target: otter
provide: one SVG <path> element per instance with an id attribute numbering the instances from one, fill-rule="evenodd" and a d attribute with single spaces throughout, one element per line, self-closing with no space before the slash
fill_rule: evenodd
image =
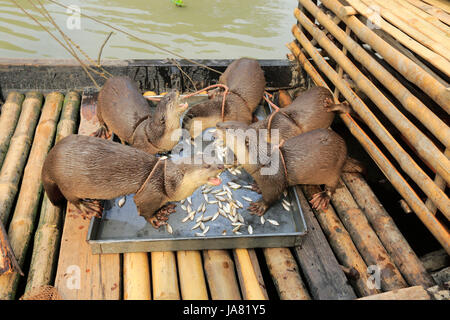
<path id="1" fill-rule="evenodd" d="M 249 209 L 252 214 L 263 215 L 268 208 L 276 201 L 287 187 L 299 184 L 325 185 L 325 191 L 315 194 L 311 202 L 313 209 L 327 208 L 331 197 L 337 186 L 342 172 L 358 172 L 359 168 L 355 167 L 352 163 L 347 164 L 347 150 L 345 142 L 339 135 L 330 129 L 316 129 L 288 139 L 275 146 L 256 136 L 252 142 L 249 135 L 244 131 L 237 131 L 233 132 L 223 126 L 217 132 L 227 133 L 226 145 L 234 152 L 237 161 L 253 178 L 262 194 L 262 200 L 251 204 Z M 270 174 L 263 174 L 262 169 L 268 170 L 278 163 Z"/>
<path id="2" fill-rule="evenodd" d="M 267 139 L 270 143 L 270 130 L 275 129 L 279 129 L 279 136 L 281 140 L 286 140 L 297 135 L 321 128 L 327 128 L 333 123 L 335 112 L 343 113 L 347 113 L 352 110 L 346 102 L 339 104 L 334 104 L 332 94 L 327 88 L 318 86 L 301 93 L 290 105 L 273 113 L 266 119 L 247 125 L 244 123 L 230 122 L 232 121 L 225 122 L 225 126 L 230 127 L 242 127 L 244 130 L 249 128 L 257 130 L 264 129 L 268 129 Z M 215 126 L 220 126 L 223 124 L 219 123 Z"/>
<path id="3" fill-rule="evenodd" d="M 165 95 L 157 105 L 153 115 L 147 102 L 138 89 L 135 83 L 129 77 L 112 77 L 106 81 L 99 94 L 97 108 L 97 116 L 101 125 L 99 130 L 93 135 L 99 137 L 107 137 L 107 130 L 110 130 L 118 136 L 122 143 L 127 143 L 132 146 L 151 154 L 170 151 L 178 142 L 181 135 L 181 128 L 180 119 L 182 115 L 188 108 L 188 103 L 181 103 L 181 98 L 177 90 L 173 90 L 169 93 Z"/>
<path id="4" fill-rule="evenodd" d="M 134 198 L 139 214 L 155 227 L 160 227 L 161 216 L 154 213 L 168 202 L 182 200 L 190 195 L 200 186 L 206 183 L 217 185 L 222 182 L 217 176 L 225 168 L 221 164 L 187 164 L 161 157 L 157 157 L 135 148 L 111 141 L 94 137 L 77 135 L 70 135 L 57 143 L 50 151 L 44 163 L 41 176 L 44 188 L 50 201 L 56 206 L 64 205 L 64 200 L 71 202 L 84 213 L 99 212 L 92 205 L 90 199 L 101 200 L 111 199 L 128 194 L 135 194 Z"/>
<path id="5" fill-rule="evenodd" d="M 249 124 L 252 122 L 252 115 L 261 100 L 263 96 L 266 83 L 264 73 L 256 59 L 242 58 L 232 62 L 225 71 L 219 78 L 219 84 L 223 84 L 227 86 L 229 90 L 225 98 L 225 104 L 222 118 L 222 106 L 223 96 L 216 90 L 210 95 L 210 99 L 194 106 L 189 109 L 184 118 L 183 124 L 184 128 L 190 132 L 192 139 L 201 132 L 194 132 L 195 127 L 193 124 L 197 121 L 202 124 L 202 130 L 210 127 L 214 127 L 216 123 L 221 121 L 236 120 Z"/>

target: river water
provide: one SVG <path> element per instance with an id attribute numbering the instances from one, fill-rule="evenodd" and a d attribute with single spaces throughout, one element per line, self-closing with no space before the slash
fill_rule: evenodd
<path id="1" fill-rule="evenodd" d="M 177 7 L 169 0 L 110 0 L 58 1 L 68 6 L 74 6 L 72 12 L 48 1 L 42 0 L 43 4 L 62 31 L 66 34 L 92 58 L 96 60 L 101 46 L 112 29 L 77 14 L 77 9 L 83 14 L 89 15 L 122 29 L 140 38 L 156 43 L 166 49 L 188 58 L 209 59 L 237 58 L 243 56 L 261 59 L 283 59 L 288 51 L 285 44 L 293 39 L 290 29 L 295 22 L 292 11 L 297 5 L 297 0 L 184 0 L 185 7 Z M 71 58 L 64 48 L 10 0 L 0 0 L 0 58 Z M 117 59 L 150 59 L 175 57 L 127 35 L 115 31 L 103 49 L 102 58 Z M 44 19 L 42 14 L 26 0 L 17 0 L 21 6 L 60 39 L 62 39 L 55 28 Z"/>

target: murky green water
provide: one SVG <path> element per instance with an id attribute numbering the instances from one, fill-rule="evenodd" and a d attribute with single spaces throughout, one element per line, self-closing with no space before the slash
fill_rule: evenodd
<path id="1" fill-rule="evenodd" d="M 139 37 L 157 43 L 167 49 L 189 58 L 219 59 L 224 58 L 237 58 L 243 56 L 265 59 L 283 59 L 288 51 L 285 44 L 292 40 L 291 28 L 294 23 L 293 10 L 297 4 L 297 0 L 184 0 L 186 7 L 178 8 L 169 0 L 100 0 L 70 1 L 58 0 L 66 5 L 77 5 L 82 13 L 93 16 Z M 72 58 L 69 54 L 35 22 L 27 16 L 10 0 L 0 0 L 0 57 L 7 58 Z M 45 6 L 61 29 L 90 56 L 96 59 L 101 45 L 111 30 L 105 26 L 83 17 L 79 21 L 80 29 L 77 29 L 77 15 L 68 14 L 64 8 L 43 0 Z M 129 59 L 135 58 L 146 59 L 173 57 L 153 47 L 115 31 L 103 50 L 102 58 Z M 17 0 L 25 9 L 41 22 L 48 26 L 50 30 L 61 39 L 56 29 L 47 22 L 38 11 L 27 0 Z"/>

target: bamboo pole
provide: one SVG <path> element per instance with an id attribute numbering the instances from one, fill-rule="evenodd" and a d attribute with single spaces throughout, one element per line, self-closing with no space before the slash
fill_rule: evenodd
<path id="1" fill-rule="evenodd" d="M 434 285 L 434 281 L 427 272 L 423 265 L 397 227 L 395 223 L 361 175 L 348 173 L 343 173 L 342 178 L 358 205 L 363 211 L 370 224 L 377 234 L 382 243 L 410 286 L 421 285 L 427 288 Z"/>
<path id="2" fill-rule="evenodd" d="M 379 293 L 378 289 L 368 287 L 367 282 L 369 278 L 367 265 L 361 256 L 350 235 L 342 223 L 332 206 L 330 206 L 325 210 L 317 210 L 316 218 L 320 224 L 321 227 L 340 264 L 345 267 L 356 271 L 360 275 L 355 279 L 351 279 L 354 284 L 354 288 L 357 292 L 359 296 L 367 296 Z M 304 186 L 303 190 L 309 201 L 315 193 L 320 192 L 320 189 L 316 186 Z"/>
<path id="3" fill-rule="evenodd" d="M 445 145 L 450 145 L 450 128 L 423 103 L 406 89 L 406 87 L 382 66 L 355 41 L 345 32 L 340 28 L 310 0 L 300 0 L 304 5 L 321 24 L 344 46 L 343 50 L 348 49 L 352 56 L 373 74 L 399 101 L 412 114 Z M 394 105 L 387 103 L 387 99 L 383 99 L 385 108 L 380 108 L 387 117 L 398 127 L 405 123 L 399 130 L 404 132 L 408 130 L 410 134 L 406 136 L 411 140 L 413 145 L 417 150 L 418 144 L 423 145 L 418 151 L 421 155 L 426 152 L 441 152 L 436 148 L 431 150 L 429 146 L 435 146 L 429 139 L 418 130 L 414 126 Z M 331 41 L 324 41 L 322 32 L 315 32 L 316 38 L 322 38 L 321 45 L 325 45 L 324 49 L 331 49 L 330 55 L 336 58 L 335 49 L 337 47 L 331 45 Z M 302 24 L 308 24 L 305 27 L 308 31 L 317 30 L 309 20 L 302 19 Z M 373 91 L 374 85 L 370 86 L 367 81 L 358 81 L 354 78 L 355 83 L 365 82 L 365 88 L 369 88 Z M 295 16 L 299 19 L 305 17 L 297 10 L 295 10 Z M 380 95 L 382 93 L 376 90 L 374 94 Z M 363 87 L 360 88 L 367 94 Z M 426 159 L 430 157 L 423 157 Z"/>
<path id="4" fill-rule="evenodd" d="M 346 72 L 355 82 L 362 91 L 374 102 L 383 113 L 399 130 L 402 134 L 406 136 L 422 157 L 424 157 L 446 181 L 450 181 L 450 160 L 434 145 L 432 141 L 413 125 L 410 120 L 399 111 L 382 93 L 375 85 L 371 83 L 341 51 L 310 21 L 300 11 L 295 10 L 296 16 L 308 31 L 319 43 L 343 68 Z M 450 219 L 450 202 L 444 192 L 438 188 L 428 176 L 423 172 L 421 168 L 414 163 L 417 170 L 405 170 L 423 190 Z M 433 117 L 427 119 L 434 119 L 437 124 L 443 124 L 439 126 L 444 133 L 445 143 L 449 143 L 450 135 L 449 128 L 440 119 L 430 112 Z M 378 75 L 381 79 L 385 76 L 385 82 L 389 80 L 387 71 L 386 74 Z M 405 89 L 403 95 L 412 100 L 412 95 L 407 96 L 407 90 Z M 299 0 L 304 3 L 312 4 L 310 0 Z M 354 110 L 362 117 L 361 111 L 357 109 Z M 373 63 L 373 67 L 377 68 L 377 63 Z M 366 117 L 365 122 L 369 124 Z M 344 33 L 342 37 L 346 37 Z M 414 161 L 410 157 L 410 161 Z M 415 108 L 413 110 L 419 110 Z"/>
<path id="5" fill-rule="evenodd" d="M 417 37 L 413 38 L 403 32 L 384 20 L 383 18 L 379 17 L 376 22 L 381 29 L 406 47 L 420 56 L 439 70 L 448 76 L 450 76 L 450 62 L 446 59 L 446 55 L 442 55 L 448 51 L 439 44 L 436 44 L 426 37 L 419 33 Z M 368 7 L 360 0 L 348 0 L 349 3 L 361 14 L 367 18 L 370 19 L 373 14 L 373 10 Z"/>
<path id="6" fill-rule="evenodd" d="M 437 187 L 431 179 L 414 161 L 411 157 L 392 136 L 361 100 L 361 99 L 354 94 L 344 82 L 339 79 L 337 73 L 323 60 L 318 60 L 323 58 L 316 55 L 315 57 L 321 67 L 326 68 L 329 72 L 328 76 L 337 87 L 341 86 L 340 91 L 353 107 L 354 110 L 372 130 L 399 163 L 401 167 L 433 201 L 444 214 L 450 216 L 450 201 L 443 191 Z M 376 102 L 382 99 L 386 99 L 378 90 L 371 91 L 370 87 L 365 87 L 367 79 L 353 66 L 350 69 L 346 64 L 343 69 L 350 72 L 353 78 L 366 79 L 362 82 L 358 80 L 358 86 L 364 90 Z M 298 28 L 294 25 L 293 32 L 297 39 L 301 40 L 303 47 L 307 50 L 309 54 L 317 54 L 316 49 L 312 47 L 304 35 L 299 32 Z M 449 169 L 450 165 L 446 166 L 441 166 L 449 161 L 443 154 L 439 152 L 445 158 L 439 165 L 440 171 L 448 179 L 450 175 Z M 390 103 L 387 99 L 386 103 Z"/>
<path id="7" fill-rule="evenodd" d="M 31 239 L 42 191 L 41 172 L 45 158 L 53 143 L 56 128 L 63 102 L 64 97 L 61 93 L 53 92 L 46 96 L 45 103 L 42 109 L 42 113 L 38 124 L 27 164 L 25 169 L 21 186 L 13 217 L 9 227 L 8 233 L 11 245 L 16 255 L 19 264 L 23 264 L 28 247 Z M 0 276 L 0 299 L 14 299 L 19 279 L 17 274 Z"/>
<path id="8" fill-rule="evenodd" d="M 7 233 L 4 227 L 2 222 L 0 220 L 0 276 L 4 274 L 8 274 L 16 272 L 23 276 L 24 275 L 17 260 L 9 242 Z"/>
<path id="9" fill-rule="evenodd" d="M 61 238 L 62 216 L 62 212 L 61 208 L 54 206 L 49 200 L 46 194 L 44 194 L 40 214 L 39 223 L 34 238 L 34 244 L 32 256 L 25 293 L 45 285 L 51 285 L 54 279 L 56 268 L 59 244 Z M 59 121 L 56 132 L 55 145 L 60 140 L 65 137 L 76 132 L 79 114 L 80 103 L 81 99 L 79 93 L 71 91 L 66 94 Z"/>
<path id="10" fill-rule="evenodd" d="M 237 280 L 234 268 L 234 263 L 229 254 L 226 250 L 204 250 L 203 253 L 204 267 L 212 300 L 241 300 L 241 297 Z"/>
<path id="11" fill-rule="evenodd" d="M 436 17 L 428 12 L 422 10 L 414 5 L 409 2 L 411 1 L 401 0 L 397 0 L 398 4 L 411 12 L 415 15 L 420 17 L 431 24 L 439 29 L 443 32 L 448 36 L 449 34 L 449 27 L 444 24 Z"/>
<path id="12" fill-rule="evenodd" d="M 202 259 L 199 251 L 177 251 L 178 273 L 180 281 L 181 296 L 183 300 L 208 300 L 208 296 L 204 274 L 203 269 Z"/>
<path id="13" fill-rule="evenodd" d="M 447 185 L 446 181 L 438 174 L 435 177 L 434 182 L 438 188 L 439 188 L 444 191 Z M 425 203 L 425 204 L 430 211 L 431 212 L 434 214 L 436 213 L 437 209 L 436 205 L 434 204 L 432 200 L 428 198 Z M 447 158 L 450 158 L 450 147 L 447 147 L 444 153 Z"/>
<path id="14" fill-rule="evenodd" d="M 447 229 L 438 221 L 421 200 L 416 193 L 392 164 L 375 144 L 353 119 L 349 114 L 340 114 L 342 120 L 361 145 L 369 154 L 392 184 L 407 202 L 415 213 L 440 243 L 449 254 L 450 252 L 450 235 Z M 353 107 L 357 104 L 363 104 L 361 100 L 353 93 L 349 87 L 338 80 L 334 71 L 326 62 L 320 54 L 308 45 L 308 41 L 303 37 L 303 42 L 308 48 L 315 62 L 318 66 L 340 90 L 341 92 L 345 91 L 345 96 L 349 102 Z M 312 78 L 317 85 L 326 86 L 327 84 L 294 42 L 291 42 L 288 46 L 296 57 L 302 64 L 305 70 Z"/>
<path id="15" fill-rule="evenodd" d="M 22 110 L 7 153 L 0 173 L 0 219 L 4 225 L 7 223 L 18 189 L 19 182 L 27 159 L 34 133 L 41 109 L 43 98 L 42 94 L 37 92 L 28 92 L 22 106 Z"/>
<path id="16" fill-rule="evenodd" d="M 352 30 L 357 37 L 369 45 L 385 59 L 388 63 L 408 80 L 420 88 L 445 110 L 450 113 L 450 91 L 416 64 L 388 44 L 365 25 L 355 16 L 343 16 L 340 11 L 343 6 L 337 0 L 323 0 L 322 3 L 329 9 L 339 16 Z"/>
<path id="17" fill-rule="evenodd" d="M 450 13 L 450 5 L 447 0 L 422 0 L 422 1 L 445 11 L 448 13 Z"/>
<path id="18" fill-rule="evenodd" d="M 408 287 L 400 272 L 383 246 L 377 235 L 373 230 L 364 214 L 354 200 L 351 194 L 345 186 L 336 189 L 332 197 L 332 202 L 338 214 L 368 266 L 374 265 L 380 269 L 381 288 L 385 291 Z"/>
<path id="19" fill-rule="evenodd" d="M 152 252 L 151 255 L 152 277 L 153 285 L 153 296 L 154 300 L 179 300 L 180 298 L 178 283 L 177 274 L 176 260 L 174 252 Z"/>
<path id="20" fill-rule="evenodd" d="M 435 42 L 440 43 L 450 51 L 450 47 L 448 43 L 449 40 L 448 35 L 439 28 L 435 26 L 431 23 L 423 19 L 417 15 L 412 11 L 403 7 L 397 2 L 393 1 L 391 2 L 375 0 L 369 3 L 375 3 L 382 7 L 381 10 L 386 9 L 393 13 L 397 18 L 402 20 L 410 26 L 415 29 L 434 40 Z M 369 0 L 363 0 L 367 4 Z"/>
<path id="21" fill-rule="evenodd" d="M 9 146 L 11 138 L 13 134 L 17 124 L 19 118 L 22 105 L 24 99 L 24 95 L 17 92 L 10 92 L 6 100 L 1 109 L 0 120 L 0 170 L 1 168 Z"/>
<path id="22" fill-rule="evenodd" d="M 267 264 L 278 293 L 281 300 L 312 300 L 300 276 L 298 266 L 292 254 L 288 248 L 265 248 L 263 250 Z"/>
<path id="23" fill-rule="evenodd" d="M 150 275 L 148 258 L 148 254 L 145 252 L 123 253 L 123 272 L 124 294 L 124 300 L 151 300 Z"/>
<path id="24" fill-rule="evenodd" d="M 250 257 L 249 251 L 246 249 L 234 249 L 235 259 L 242 277 L 241 287 L 243 294 L 245 300 L 266 300 L 266 297 L 261 287 L 259 282 Z"/>
<path id="25" fill-rule="evenodd" d="M 407 0 L 409 3 L 415 6 L 425 12 L 436 17 L 437 18 L 441 21 L 448 25 L 450 25 L 450 16 L 446 12 L 439 8 L 431 6 L 419 0 Z"/>

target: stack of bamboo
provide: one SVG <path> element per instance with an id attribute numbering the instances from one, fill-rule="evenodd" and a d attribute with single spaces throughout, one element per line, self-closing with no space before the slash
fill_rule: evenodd
<path id="1" fill-rule="evenodd" d="M 450 254 L 450 235 L 445 225 L 450 218 L 450 202 L 444 190 L 450 181 L 450 163 L 449 159 L 450 131 L 447 120 L 450 109 L 450 92 L 448 83 L 450 74 L 450 31 L 449 22 L 450 6 L 443 0 L 397 0 L 388 2 L 376 0 L 348 0 L 349 6 L 344 6 L 337 0 L 322 0 L 320 6 L 311 0 L 299 0 L 299 8 L 293 12 L 299 23 L 291 29 L 296 40 L 288 45 L 297 60 L 318 85 L 332 87 L 337 101 L 341 96 L 350 103 L 358 117 L 372 131 L 367 134 L 349 114 L 341 115 L 342 120 L 411 208 L 446 250 Z M 379 146 L 369 136 L 375 136 L 379 141 Z M 327 78 L 325 83 L 318 71 Z M 345 80 L 344 73 L 350 80 Z M 381 150 L 389 152 L 388 156 Z"/>
<path id="2" fill-rule="evenodd" d="M 45 102 L 42 94 L 37 92 L 28 92 L 25 98 L 19 93 L 11 92 L 3 108 L 0 120 L 0 224 L 4 226 L 9 225 L 7 235 L 3 233 L 1 238 L 2 246 L 9 240 L 10 248 L 17 260 L 19 266 L 23 268 L 26 255 L 31 243 L 36 219 L 40 215 L 40 222 L 34 240 L 34 253 L 28 276 L 27 286 L 31 288 L 50 284 L 55 267 L 59 237 L 58 233 L 61 222 L 60 210 L 54 207 L 45 199 L 41 202 L 42 189 L 41 176 L 42 165 L 48 152 L 54 143 L 55 133 L 57 141 L 67 135 L 74 132 L 76 128 L 80 98 L 76 92 L 69 92 L 64 102 L 64 95 L 58 92 L 54 92 L 46 95 Z M 13 272 L 17 270 L 9 270 L 0 276 L 0 299 L 11 299 L 15 298 L 21 274 Z"/>

